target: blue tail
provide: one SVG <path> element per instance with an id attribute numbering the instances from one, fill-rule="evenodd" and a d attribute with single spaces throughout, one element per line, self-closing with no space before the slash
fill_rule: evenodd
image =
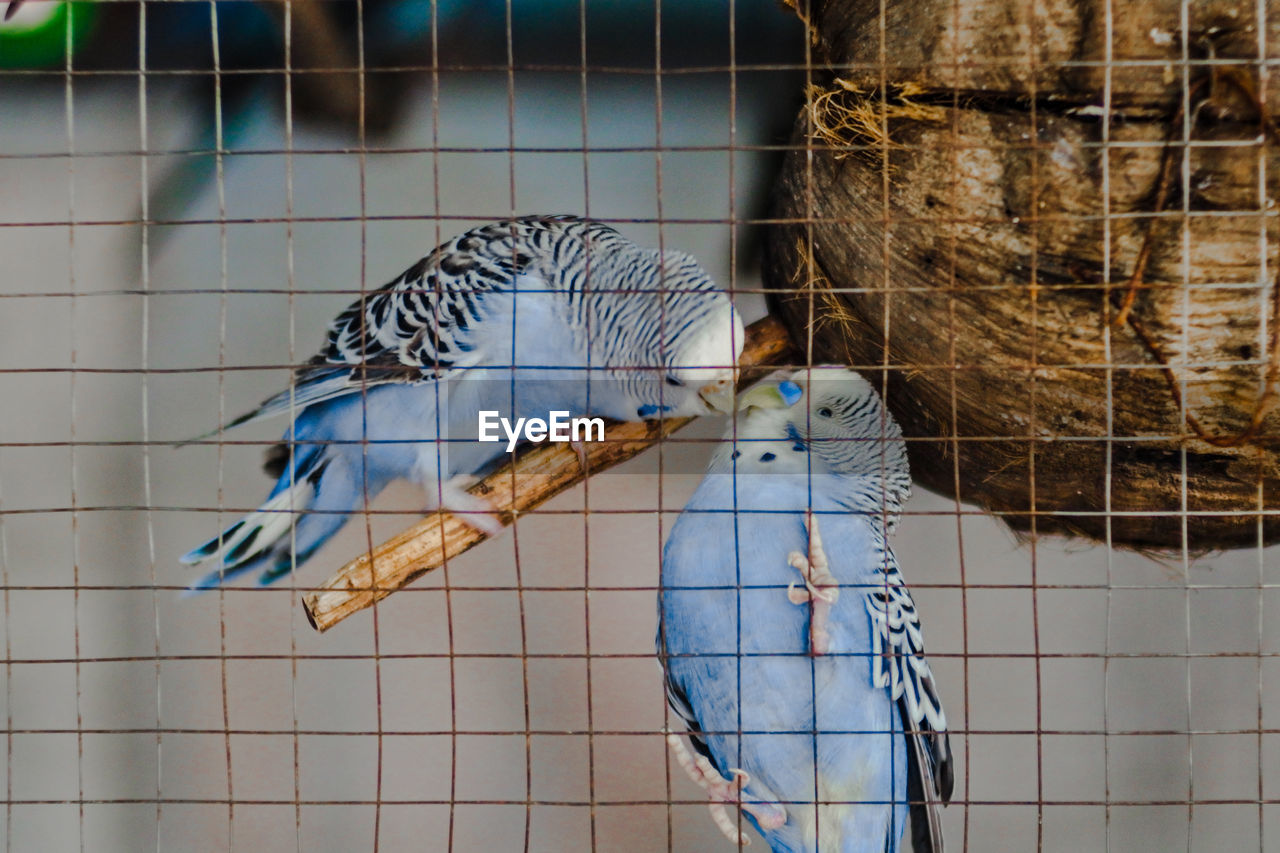
<path id="1" fill-rule="evenodd" d="M 334 534 L 363 500 L 364 484 L 356 480 L 346 459 L 326 445 L 298 445 L 268 498 L 259 508 L 231 526 L 224 532 L 181 557 L 181 562 L 192 565 L 215 559 L 217 566 L 190 587 L 193 592 L 214 588 L 235 577 L 261 568 L 259 583 L 267 586 L 302 564 Z"/>

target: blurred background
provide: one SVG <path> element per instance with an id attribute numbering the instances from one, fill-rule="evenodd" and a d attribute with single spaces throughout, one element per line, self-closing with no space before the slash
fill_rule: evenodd
<path id="1" fill-rule="evenodd" d="M 774 2 L 299 2 L 27 2 L 0 31 L 0 515 L 6 738 L 4 837 L 8 850 L 522 850 L 691 851 L 732 849 L 711 823 L 701 793 L 667 757 L 665 699 L 653 651 L 658 560 L 663 537 L 694 487 L 720 423 L 698 423 L 667 444 L 558 497 L 505 533 L 322 636 L 310 629 L 299 592 L 417 518 L 425 499 L 404 483 L 387 491 L 293 579 L 182 598 L 192 576 L 175 559 L 263 498 L 260 456 L 283 424 L 256 424 L 213 444 L 173 448 L 286 386 L 290 367 L 319 349 L 325 323 L 363 289 L 378 287 L 466 226 L 518 213 L 576 213 L 613 222 L 635 241 L 692 251 L 752 320 L 763 314 L 753 223 L 766 216 L 769 182 L 802 98 L 807 40 L 799 20 Z M 954 803 L 944 812 L 948 843 L 961 850 L 1280 850 L 1277 787 L 1274 549 L 1150 556 L 1053 539 L 1022 543 L 982 512 L 918 492 L 894 543 L 919 607 L 952 728 L 959 773 Z"/>

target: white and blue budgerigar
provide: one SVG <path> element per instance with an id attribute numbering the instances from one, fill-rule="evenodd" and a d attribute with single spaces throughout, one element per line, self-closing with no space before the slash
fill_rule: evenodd
<path id="1" fill-rule="evenodd" d="M 270 583 L 307 559 L 356 511 L 394 479 L 405 478 L 424 486 L 431 506 L 457 511 L 472 525 L 490 532 L 500 527 L 485 503 L 464 488 L 508 449 L 508 440 L 481 441 L 480 412 L 489 411 L 516 424 L 516 418 L 547 418 L 553 412 L 630 421 L 732 410 L 736 363 L 744 343 L 744 327 L 729 298 L 689 254 L 641 247 L 604 224 L 570 216 L 530 216 L 477 227 L 450 240 L 381 289 L 365 295 L 330 323 L 327 346 L 297 373 L 291 386 L 227 427 L 287 412 L 293 419 L 280 444 L 269 452 L 265 468 L 278 482 L 258 509 L 182 558 L 188 565 L 212 560 L 215 568 L 194 586 L 202 589 L 249 570 L 262 569 L 261 583 Z"/>
<path id="2" fill-rule="evenodd" d="M 695 755 L 674 732 L 667 737 L 679 763 L 710 794 L 713 817 L 732 841 L 747 843 L 725 808 L 736 804 L 776 852 L 898 851 L 909 816 L 915 851 L 942 851 L 939 809 L 951 796 L 954 776 L 945 716 L 923 648 L 919 618 L 888 541 L 911 488 L 906 449 L 900 430 L 870 384 L 850 369 L 818 367 L 775 375 L 741 396 L 738 414 L 695 493 L 674 526 L 663 554 L 657 642 L 671 708 L 686 724 Z"/>

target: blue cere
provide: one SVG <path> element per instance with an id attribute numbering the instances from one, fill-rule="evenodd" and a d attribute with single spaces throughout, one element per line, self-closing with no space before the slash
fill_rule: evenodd
<path id="1" fill-rule="evenodd" d="M 792 406 L 799 400 L 803 393 L 802 388 L 796 383 L 790 380 L 785 380 L 777 386 L 778 390 L 787 406 Z"/>

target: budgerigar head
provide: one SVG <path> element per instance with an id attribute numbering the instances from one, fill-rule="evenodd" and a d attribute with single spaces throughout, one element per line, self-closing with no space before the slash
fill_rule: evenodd
<path id="1" fill-rule="evenodd" d="M 697 296 L 704 314 L 696 321 L 675 329 L 667 335 L 664 354 L 665 368 L 660 402 L 670 414 L 677 416 L 701 415 L 715 410 L 728 414 L 733 412 L 737 364 L 744 345 L 745 331 L 742 321 L 726 295 L 721 293 L 680 294 L 677 298 L 667 298 L 677 313 L 690 296 Z"/>
<path id="2" fill-rule="evenodd" d="M 609 365 L 620 399 L 615 417 L 628 420 L 696 416 L 716 411 L 732 413 L 737 366 L 746 335 L 741 319 L 728 297 L 693 258 L 681 252 L 654 252 L 631 270 L 637 283 L 644 283 L 636 290 L 627 292 L 615 303 L 614 336 L 604 342 L 610 351 Z"/>
<path id="3" fill-rule="evenodd" d="M 795 371 L 778 371 L 740 396 L 736 430 L 739 465 L 762 473 L 772 468 L 780 473 L 810 472 L 882 481 L 886 499 L 900 507 L 908 499 L 911 484 L 906 449 L 900 428 L 869 381 L 851 369 L 837 366 L 819 366 Z"/>

